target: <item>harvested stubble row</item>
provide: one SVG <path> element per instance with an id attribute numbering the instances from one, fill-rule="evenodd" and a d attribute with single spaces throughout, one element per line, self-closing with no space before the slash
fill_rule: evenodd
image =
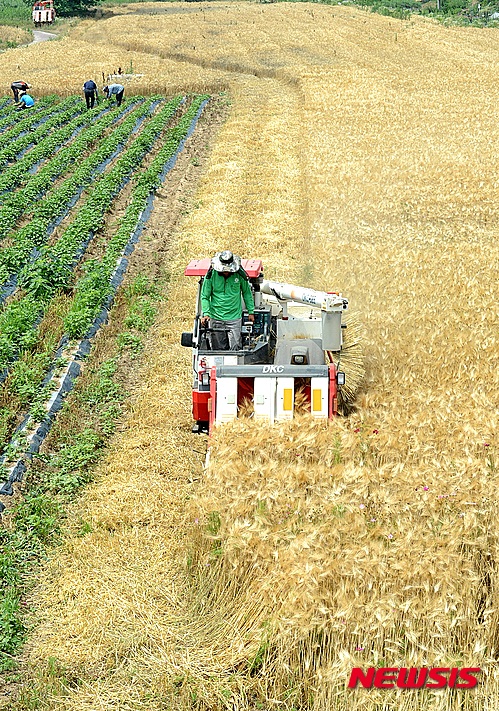
<path id="1" fill-rule="evenodd" d="M 35 596 L 44 617 L 29 648 L 34 665 L 55 656 L 82 684 L 46 704 L 73 710 L 120 707 L 157 709 L 290 708 L 306 709 L 495 710 L 499 705 L 497 670 L 497 412 L 499 373 L 496 366 L 498 285 L 493 267 L 498 259 L 496 150 L 499 137 L 496 32 L 440 27 L 421 20 L 399 21 L 344 7 L 233 4 L 147 17 L 143 12 L 77 27 L 80 43 L 94 43 L 112 62 L 118 42 L 133 52 L 133 62 L 156 83 L 225 81 L 233 101 L 230 118 L 220 135 L 198 195 L 200 207 L 188 216 L 174 248 L 169 296 L 130 419 L 99 472 L 100 480 L 74 511 L 74 534 L 55 558 Z M 354 415 L 325 431 L 302 422 L 271 433 L 248 423 L 217 438 L 209 472 L 199 485 L 198 525 L 184 502 L 193 492 L 187 478 L 200 472 L 189 435 L 189 363 L 177 344 L 179 331 L 189 329 L 195 290 L 181 276 L 186 261 L 224 247 L 265 259 L 267 275 L 297 283 L 343 290 L 364 321 L 367 378 Z M 347 694 L 344 687 L 351 667 L 423 665 L 483 667 L 478 690 L 398 693 L 384 690 Z M 195 553 L 197 581 L 184 572 L 188 550 Z M 286 446 L 303 437 L 301 456 L 290 462 Z M 77 536 L 79 516 L 92 523 L 93 532 L 82 538 Z M 55 67 L 47 66 L 47 79 L 54 82 Z M 228 575 L 233 564 L 240 577 Z"/>

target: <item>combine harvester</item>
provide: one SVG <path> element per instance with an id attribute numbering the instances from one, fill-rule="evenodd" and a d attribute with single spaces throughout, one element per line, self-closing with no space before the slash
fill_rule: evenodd
<path id="1" fill-rule="evenodd" d="M 55 21 L 56 14 L 53 0 L 42 0 L 34 3 L 32 10 L 32 19 L 36 27 L 40 27 L 43 25 L 50 25 Z"/>
<path id="2" fill-rule="evenodd" d="M 293 419 L 296 394 L 302 392 L 313 417 L 327 419 L 338 415 L 338 399 L 347 404 L 364 371 L 359 362 L 358 348 L 354 358 L 357 362 L 353 375 L 357 382 L 355 388 L 347 387 L 345 369 L 340 369 L 343 347 L 343 330 L 347 327 L 342 321 L 343 314 L 348 307 L 348 301 L 339 292 L 322 292 L 292 285 L 268 281 L 263 278 L 263 263 L 257 259 L 242 260 L 242 266 L 248 275 L 255 302 L 255 323 L 247 322 L 247 312 L 243 311 L 242 349 L 238 351 L 212 350 L 210 337 L 212 329 L 201 326 L 201 289 L 205 275 L 210 267 L 210 259 L 192 260 L 184 271 L 185 275 L 200 277 L 198 290 L 196 314 L 193 331 L 182 334 L 181 345 L 193 348 L 193 432 L 212 432 L 214 425 L 231 421 L 237 417 L 246 400 L 252 402 L 254 419 L 263 419 L 269 422 Z"/>

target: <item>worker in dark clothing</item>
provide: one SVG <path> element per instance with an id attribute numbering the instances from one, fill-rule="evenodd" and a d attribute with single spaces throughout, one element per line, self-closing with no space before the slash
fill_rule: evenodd
<path id="1" fill-rule="evenodd" d="M 111 84 L 104 87 L 103 90 L 108 100 L 111 100 L 113 95 L 115 95 L 118 108 L 121 104 L 123 99 L 124 91 L 124 86 L 119 84 Z"/>
<path id="2" fill-rule="evenodd" d="M 29 84 L 23 81 L 16 81 L 11 83 L 11 89 L 13 93 L 15 103 L 19 103 L 19 96 L 21 91 L 26 92 L 30 88 L 31 88 Z"/>
<path id="3" fill-rule="evenodd" d="M 239 350 L 241 346 L 242 304 L 242 298 L 248 311 L 248 318 L 250 322 L 254 322 L 254 301 L 247 274 L 241 266 L 241 259 L 228 250 L 216 254 L 211 261 L 211 266 L 207 273 L 203 282 L 201 293 L 202 313 L 201 323 L 206 326 L 209 322 L 211 329 L 223 329 L 226 333 L 215 330 L 212 334 L 212 349 L 217 350 Z"/>
<path id="4" fill-rule="evenodd" d="M 83 90 L 86 102 L 87 109 L 90 109 L 94 107 L 95 101 L 98 97 L 98 89 L 96 83 L 92 80 L 87 80 L 83 85 Z"/>

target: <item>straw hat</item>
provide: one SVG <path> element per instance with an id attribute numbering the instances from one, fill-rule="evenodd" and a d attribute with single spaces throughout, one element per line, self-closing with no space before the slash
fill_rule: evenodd
<path id="1" fill-rule="evenodd" d="M 237 272 L 241 265 L 241 259 L 228 250 L 216 253 L 211 262 L 213 269 L 219 272 Z"/>

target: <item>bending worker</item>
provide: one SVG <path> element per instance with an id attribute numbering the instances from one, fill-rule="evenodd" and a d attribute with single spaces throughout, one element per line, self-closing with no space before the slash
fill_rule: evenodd
<path id="1" fill-rule="evenodd" d="M 95 101 L 98 97 L 98 89 L 96 83 L 92 80 L 87 80 L 83 85 L 83 90 L 85 98 L 87 110 L 94 107 Z"/>
<path id="2" fill-rule="evenodd" d="M 241 259 L 228 250 L 216 254 L 211 261 L 211 266 L 204 279 L 201 292 L 202 317 L 201 325 L 209 325 L 214 329 L 223 329 L 227 333 L 213 332 L 212 337 L 212 346 L 214 350 L 239 350 L 241 346 L 242 304 L 242 297 L 248 311 L 250 321 L 254 323 L 254 301 L 247 275 L 241 265 Z"/>
<path id="3" fill-rule="evenodd" d="M 33 98 L 29 94 L 25 92 L 21 92 L 19 101 L 16 105 L 16 111 L 22 110 L 24 109 L 33 107 L 35 102 Z"/>
<path id="4" fill-rule="evenodd" d="M 108 100 L 111 100 L 112 96 L 115 95 L 118 108 L 121 104 L 123 99 L 124 91 L 124 86 L 119 84 L 111 84 L 104 86 L 103 91 L 105 93 Z"/>
<path id="5" fill-rule="evenodd" d="M 12 82 L 11 87 L 13 94 L 15 103 L 19 103 L 19 94 L 21 91 L 25 92 L 32 87 L 26 82 L 21 80 Z"/>

